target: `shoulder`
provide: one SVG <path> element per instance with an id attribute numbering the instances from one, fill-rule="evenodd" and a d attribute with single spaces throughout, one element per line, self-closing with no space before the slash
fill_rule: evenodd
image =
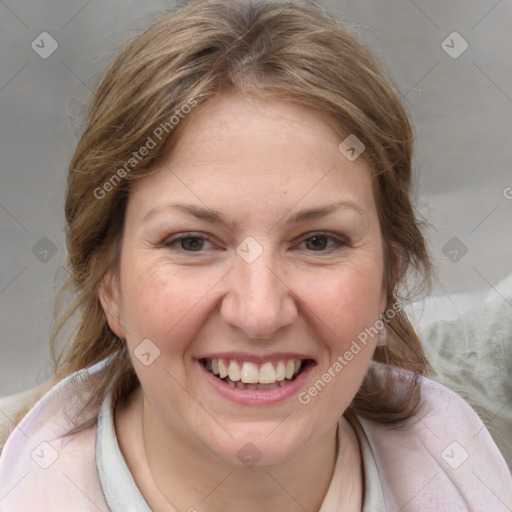
<path id="1" fill-rule="evenodd" d="M 422 407 L 419 413 L 405 424 L 398 427 L 380 425 L 360 419 L 374 454 L 385 496 L 392 509 L 396 507 L 404 512 L 430 510 L 467 510 L 468 505 L 474 510 L 508 510 L 512 502 L 512 478 L 503 457 L 480 418 L 462 398 L 446 387 L 426 377 L 420 377 Z M 408 372 L 394 370 L 397 380 L 407 379 Z"/>
<path id="2" fill-rule="evenodd" d="M 20 392 L 14 395 L 0 398 L 0 453 L 1 453 L 6 440 L 13 430 L 16 428 L 14 420 L 18 413 L 29 405 L 40 392 L 41 386 L 40 386 Z"/>
<path id="3" fill-rule="evenodd" d="M 5 496 L 1 503 L 7 508 L 1 510 L 27 510 L 31 509 L 46 510 L 91 510 L 91 502 L 103 505 L 103 496 L 97 474 L 95 454 L 96 420 L 103 398 L 94 396 L 95 385 L 103 376 L 108 361 L 104 360 L 93 367 L 72 374 L 49 390 L 28 412 L 8 437 L 0 455 L 0 496 Z M 16 408 L 22 396 L 4 401 L 7 406 Z M 92 407 L 84 409 L 84 405 L 93 397 Z M 88 499 L 77 489 L 88 489 Z M 77 429 L 76 433 L 71 434 L 72 429 Z"/>

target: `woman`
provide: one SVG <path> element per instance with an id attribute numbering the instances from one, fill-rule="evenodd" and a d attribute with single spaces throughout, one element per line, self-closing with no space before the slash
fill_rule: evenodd
<path id="1" fill-rule="evenodd" d="M 427 363 L 421 344 L 400 305 L 406 281 L 415 271 L 419 286 L 428 284 L 432 267 L 410 201 L 412 130 L 402 105 L 371 54 L 330 16 L 298 3 L 234 3 L 215 0 L 178 7 L 125 47 L 108 70 L 95 96 L 85 130 L 70 165 L 66 209 L 70 277 L 68 287 L 76 295 L 54 332 L 55 374 L 43 397 L 19 410 L 0 459 L 0 510 L 245 511 L 508 510 L 512 501 L 512 480 L 502 457 L 480 419 L 460 397 L 426 378 Z M 71 317 L 78 321 L 69 341 L 59 348 L 56 341 L 59 330 Z"/>

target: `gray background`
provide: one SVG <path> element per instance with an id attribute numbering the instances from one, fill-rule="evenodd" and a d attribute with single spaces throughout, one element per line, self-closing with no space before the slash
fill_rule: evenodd
<path id="1" fill-rule="evenodd" d="M 332 0 L 322 4 L 341 17 L 374 50 L 398 88 L 410 112 L 417 136 L 416 168 L 420 171 L 417 201 L 419 212 L 435 226 L 428 232 L 431 250 L 440 273 L 434 289 L 435 300 L 426 300 L 423 311 L 417 310 L 413 321 L 419 324 L 433 318 L 456 318 L 487 294 L 503 295 L 511 269 L 512 253 L 512 202 L 503 191 L 512 186 L 511 160 L 512 154 L 512 2 L 508 0 L 452 1 L 440 0 Z M 64 187 L 67 165 L 74 149 L 87 100 L 118 46 L 144 29 L 169 2 L 104 0 L 38 1 L 0 0 L 0 396 L 11 394 L 41 382 L 49 374 L 48 351 L 52 299 L 66 254 L 63 226 Z M 43 32 L 47 32 L 58 42 L 57 50 L 44 60 L 30 45 Z M 457 58 L 450 57 L 441 44 L 455 30 L 470 46 Z M 446 41 L 458 51 L 460 43 Z"/>

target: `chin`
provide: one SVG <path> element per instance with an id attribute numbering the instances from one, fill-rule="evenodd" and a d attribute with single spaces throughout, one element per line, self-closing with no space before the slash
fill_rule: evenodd
<path id="1" fill-rule="evenodd" d="M 209 439 L 207 445 L 210 451 L 227 464 L 237 466 L 244 466 L 248 468 L 277 465 L 283 463 L 297 455 L 304 448 L 309 436 L 298 437 L 291 434 L 286 426 L 279 427 L 279 423 L 274 422 L 261 425 L 245 424 L 225 429 L 237 433 L 232 437 L 224 431 L 221 439 Z"/>

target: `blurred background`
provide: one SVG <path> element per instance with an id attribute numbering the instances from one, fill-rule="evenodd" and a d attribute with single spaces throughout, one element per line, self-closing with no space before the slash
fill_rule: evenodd
<path id="1" fill-rule="evenodd" d="M 373 50 L 395 84 L 412 118 L 417 138 L 415 168 L 418 173 L 416 205 L 420 215 L 433 224 L 428 234 L 431 251 L 439 270 L 432 297 L 410 309 L 414 321 L 418 326 L 440 319 L 455 320 L 486 298 L 508 304 L 506 311 L 512 315 L 512 303 L 506 290 L 511 288 L 512 254 L 512 90 L 512 2 L 508 0 L 449 1 L 441 0 L 332 0 L 319 2 L 336 15 Z M 49 339 L 53 296 L 63 277 L 62 266 L 66 258 L 63 210 L 67 166 L 81 131 L 81 122 L 90 97 L 117 48 L 149 25 L 161 10 L 173 5 L 167 1 L 75 0 L 66 1 L 0 0 L 0 397 L 33 387 L 49 376 Z"/>

